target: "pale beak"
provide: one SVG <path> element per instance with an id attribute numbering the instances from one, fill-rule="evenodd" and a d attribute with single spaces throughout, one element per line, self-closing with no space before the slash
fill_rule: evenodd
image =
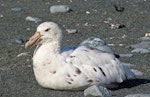
<path id="1" fill-rule="evenodd" d="M 29 41 L 27 41 L 25 45 L 25 49 L 29 49 L 30 48 L 34 45 L 41 41 L 40 36 L 41 38 L 41 36 L 40 32 L 36 32 L 32 37 L 30 37 Z"/>

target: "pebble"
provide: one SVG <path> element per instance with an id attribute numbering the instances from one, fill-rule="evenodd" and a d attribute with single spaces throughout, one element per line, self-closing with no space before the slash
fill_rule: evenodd
<path id="1" fill-rule="evenodd" d="M 142 42 L 132 45 L 131 44 L 131 48 L 132 48 L 134 49 L 130 52 L 144 53 L 150 53 L 150 41 L 142 41 Z"/>
<path id="2" fill-rule="evenodd" d="M 111 91 L 104 87 L 96 85 L 92 85 L 94 86 L 91 86 L 88 88 L 84 90 L 84 97 L 111 97 L 112 96 Z"/>
<path id="3" fill-rule="evenodd" d="M 88 11 L 86 11 L 86 14 L 90 14 L 90 12 Z"/>
<path id="4" fill-rule="evenodd" d="M 134 52 L 139 53 L 150 53 L 150 50 L 142 48 L 136 48 L 131 51 L 133 54 Z"/>
<path id="5" fill-rule="evenodd" d="M 150 97 L 150 94 L 144 94 L 140 93 L 142 94 L 131 94 L 124 97 Z"/>
<path id="6" fill-rule="evenodd" d="M 120 57 L 132 57 L 134 55 L 132 54 L 119 54 Z"/>
<path id="7" fill-rule="evenodd" d="M 112 44 L 108 44 L 108 46 L 115 46 L 115 44 L 111 43 Z"/>
<path id="8" fill-rule="evenodd" d="M 0 74 L 0 83 L 2 80 L 2 78 Z"/>
<path id="9" fill-rule="evenodd" d="M 15 8 L 11 8 L 12 11 L 18 12 L 22 11 L 22 8 L 17 7 Z"/>
<path id="10" fill-rule="evenodd" d="M 0 6 L 3 6 L 4 8 L 5 4 L 3 3 L 1 3 Z"/>
<path id="11" fill-rule="evenodd" d="M 144 41 L 145 41 L 149 40 L 150 42 L 150 37 L 141 37 L 140 39 Z"/>
<path id="12" fill-rule="evenodd" d="M 25 41 L 21 38 L 17 38 L 16 37 L 15 42 L 19 44 L 23 44 L 24 42 Z"/>
<path id="13" fill-rule="evenodd" d="M 123 12 L 125 8 L 121 6 L 117 5 L 114 5 L 116 11 L 121 12 Z"/>
<path id="14" fill-rule="evenodd" d="M 32 67 L 32 65 L 27 65 L 28 68 Z"/>
<path id="15" fill-rule="evenodd" d="M 150 37 L 150 33 L 146 33 L 145 36 L 146 37 Z"/>
<path id="16" fill-rule="evenodd" d="M 78 32 L 76 29 L 66 29 L 66 31 L 70 34 L 74 34 Z"/>
<path id="17" fill-rule="evenodd" d="M 0 18 L 3 18 L 5 16 L 2 14 L 0 14 Z"/>
<path id="18" fill-rule="evenodd" d="M 141 42 L 130 46 L 133 48 L 138 48 L 149 49 L 150 51 L 150 41 L 143 41 Z"/>
<path id="19" fill-rule="evenodd" d="M 29 52 L 25 52 L 18 54 L 17 57 L 28 56 L 30 56 Z"/>
<path id="20" fill-rule="evenodd" d="M 42 20 L 40 18 L 28 16 L 26 18 L 27 21 L 32 21 L 36 23 L 42 22 Z"/>
<path id="21" fill-rule="evenodd" d="M 66 5 L 54 5 L 50 7 L 50 12 L 53 13 L 57 13 L 62 12 L 63 13 L 71 11 L 70 7 L 69 7 Z"/>
<path id="22" fill-rule="evenodd" d="M 133 67 L 133 64 L 122 62 L 120 63 L 130 68 L 132 65 Z"/>

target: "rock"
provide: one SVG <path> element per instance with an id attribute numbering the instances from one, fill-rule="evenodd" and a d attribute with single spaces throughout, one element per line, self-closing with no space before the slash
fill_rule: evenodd
<path id="1" fill-rule="evenodd" d="M 12 11 L 18 12 L 22 11 L 22 8 L 17 7 L 15 8 L 11 8 Z"/>
<path id="2" fill-rule="evenodd" d="M 0 73 L 0 83 L 2 80 L 1 74 Z"/>
<path id="3" fill-rule="evenodd" d="M 139 39 L 146 41 L 144 40 L 149 40 L 150 42 L 150 37 L 142 37 Z"/>
<path id="4" fill-rule="evenodd" d="M 19 54 L 18 53 L 17 57 L 28 56 L 30 56 L 30 53 L 28 52 L 24 52 Z"/>
<path id="5" fill-rule="evenodd" d="M 42 22 L 42 20 L 36 17 L 27 16 L 26 19 L 28 21 L 32 21 L 36 23 Z"/>
<path id="6" fill-rule="evenodd" d="M 150 94 L 144 94 L 140 93 L 142 94 L 133 94 L 125 96 L 126 97 L 150 97 Z"/>
<path id="7" fill-rule="evenodd" d="M 122 12 L 126 9 L 123 7 L 115 4 L 114 6 L 115 10 L 119 12 Z"/>
<path id="8" fill-rule="evenodd" d="M 140 43 L 136 43 L 138 44 L 131 45 L 131 48 L 135 48 L 130 52 L 144 53 L 150 53 L 150 41 L 143 41 Z"/>
<path id="9" fill-rule="evenodd" d="M 65 12 L 63 13 L 71 11 L 70 7 L 69 7 L 66 5 L 54 5 L 50 7 L 50 12 L 52 13 L 54 13 Z"/>
<path id="10" fill-rule="evenodd" d="M 111 97 L 112 95 L 110 90 L 107 90 L 107 88 L 101 86 L 95 85 L 92 86 L 84 90 L 84 96 L 87 97 Z"/>
<path id="11" fill-rule="evenodd" d="M 0 6 L 4 7 L 6 5 L 4 3 L 0 3 Z"/>
<path id="12" fill-rule="evenodd" d="M 77 33 L 77 30 L 75 29 L 66 29 L 66 30 L 69 34 L 73 34 Z"/>
<path id="13" fill-rule="evenodd" d="M 0 14 L 0 18 L 3 18 L 5 16 L 2 14 Z"/>
<path id="14" fill-rule="evenodd" d="M 86 14 L 90 14 L 90 11 L 86 11 Z"/>
<path id="15" fill-rule="evenodd" d="M 150 49 L 150 41 L 143 41 L 140 43 L 136 43 L 138 44 L 131 45 L 131 48 L 137 48 Z"/>
<path id="16" fill-rule="evenodd" d="M 134 55 L 132 54 L 119 54 L 120 57 L 132 57 Z"/>
<path id="17" fill-rule="evenodd" d="M 146 33 L 145 36 L 146 37 L 150 37 L 150 33 Z"/>
<path id="18" fill-rule="evenodd" d="M 141 48 L 136 48 L 131 51 L 133 54 L 133 52 L 140 53 L 150 53 L 150 50 Z"/>
<path id="19" fill-rule="evenodd" d="M 120 63 L 130 68 L 132 65 L 133 67 L 133 64 L 122 62 Z"/>
<path id="20" fill-rule="evenodd" d="M 23 44 L 24 42 L 25 41 L 21 38 L 17 38 L 16 37 L 15 42 L 19 44 Z"/>

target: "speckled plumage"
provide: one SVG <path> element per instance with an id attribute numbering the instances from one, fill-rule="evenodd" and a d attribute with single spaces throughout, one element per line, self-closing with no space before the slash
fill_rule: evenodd
<path id="1" fill-rule="evenodd" d="M 61 90 L 81 90 L 95 84 L 99 84 L 105 86 L 111 85 L 113 83 L 120 83 L 127 79 L 131 79 L 135 77 L 135 76 L 134 72 L 123 65 L 121 63 L 113 54 L 107 53 L 96 49 L 92 49 L 85 46 L 80 46 L 75 49 L 76 50 L 72 49 L 68 51 L 61 52 L 60 47 L 61 49 L 62 34 L 61 30 L 56 23 L 50 22 L 45 22 L 41 24 L 40 24 L 37 29 L 37 33 L 32 37 L 30 39 L 26 44 L 26 48 L 30 47 L 34 44 L 38 44 L 38 46 L 35 50 L 33 57 L 33 62 L 34 72 L 36 79 L 40 85 L 46 88 Z"/>

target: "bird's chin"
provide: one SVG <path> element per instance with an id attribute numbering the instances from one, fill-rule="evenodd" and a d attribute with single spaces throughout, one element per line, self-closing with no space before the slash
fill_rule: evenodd
<path id="1" fill-rule="evenodd" d="M 30 49 L 30 48 L 38 43 L 42 40 L 41 37 L 40 33 L 38 32 L 37 32 L 31 37 L 30 37 L 29 41 L 26 42 L 25 47 L 26 49 Z"/>

